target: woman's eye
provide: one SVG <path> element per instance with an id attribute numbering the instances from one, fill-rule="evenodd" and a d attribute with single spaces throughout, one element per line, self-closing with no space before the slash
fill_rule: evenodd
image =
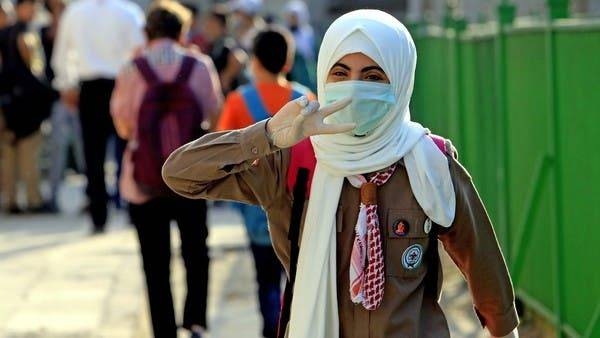
<path id="1" fill-rule="evenodd" d="M 341 77 L 346 76 L 346 73 L 341 71 L 335 71 L 331 74 L 334 76 Z"/>
<path id="2" fill-rule="evenodd" d="M 366 76 L 365 79 L 369 81 L 382 81 L 385 79 L 381 76 L 376 74 L 370 74 Z"/>

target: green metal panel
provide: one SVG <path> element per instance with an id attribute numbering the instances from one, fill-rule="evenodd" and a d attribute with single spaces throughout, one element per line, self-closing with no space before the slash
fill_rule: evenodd
<path id="1" fill-rule="evenodd" d="M 495 107 L 495 79 L 490 69 L 493 69 L 495 60 L 493 39 L 489 37 L 484 39 L 466 39 L 463 43 L 462 55 L 463 61 L 463 69 L 461 94 L 463 102 L 463 109 L 460 113 L 462 117 L 462 124 L 460 130 L 462 143 L 459 155 L 462 162 L 470 172 L 494 224 L 498 221 L 497 195 L 498 185 L 496 170 L 498 164 L 496 158 L 496 141 L 498 129 L 494 122 L 497 113 Z"/>
<path id="2" fill-rule="evenodd" d="M 460 50 L 461 66 L 462 70 L 458 87 L 460 97 L 460 107 L 455 107 L 458 123 L 458 135 L 457 139 L 453 140 L 458 150 L 461 161 L 469 171 L 477 183 L 481 172 L 479 164 L 477 160 L 478 156 L 478 143 L 475 141 L 479 133 L 479 124 L 478 114 L 480 110 L 478 99 L 479 88 L 477 88 L 478 78 L 478 61 L 476 53 L 477 47 L 475 41 L 462 41 Z"/>
<path id="3" fill-rule="evenodd" d="M 448 105 L 446 109 L 447 116 L 448 118 L 446 122 L 447 133 L 445 136 L 451 139 L 456 145 L 459 150 L 463 148 L 462 132 L 460 126 L 462 122 L 462 97 L 461 93 L 462 87 L 462 45 L 457 37 L 452 36 L 447 46 L 448 78 L 447 76 L 446 90 L 448 94 Z"/>
<path id="4" fill-rule="evenodd" d="M 428 48 L 430 44 L 428 42 L 429 38 L 425 36 L 419 36 L 418 33 L 413 32 L 414 36 L 412 36 L 417 47 L 417 65 L 415 77 L 414 92 L 410 102 L 411 114 L 411 119 L 426 125 L 425 119 L 428 114 L 426 114 L 427 110 L 426 100 L 427 96 L 424 94 L 428 92 L 427 86 L 428 82 L 427 75 L 431 73 L 428 66 L 428 62 L 432 62 L 434 58 L 428 57 L 429 51 L 432 48 Z"/>
<path id="5" fill-rule="evenodd" d="M 550 168 L 546 165 L 552 136 L 550 108 L 548 102 L 548 59 L 545 52 L 547 48 L 543 30 L 529 32 L 514 32 L 509 35 L 506 44 L 506 64 L 508 70 L 506 76 L 506 103 L 508 139 L 506 144 L 508 157 L 509 197 L 507 208 L 510 229 L 511 271 L 517 287 L 549 309 L 554 310 L 555 267 L 552 262 L 549 249 L 552 250 L 555 222 L 552 205 L 554 194 L 552 184 Z"/>
<path id="6" fill-rule="evenodd" d="M 565 278 L 563 287 L 566 300 L 564 306 L 564 319 L 575 331 L 587 337 L 600 337 L 600 323 L 598 319 L 600 292 L 600 269 L 597 264 L 600 260 L 600 252 L 597 241 L 600 237 L 600 142 L 600 64 L 598 56 L 600 52 L 600 25 L 596 30 L 562 31 L 556 32 L 556 71 L 558 123 L 561 129 L 560 152 L 562 156 L 559 160 L 563 169 L 562 189 L 563 193 L 560 200 L 563 207 L 564 215 L 562 222 L 564 256 L 562 274 Z"/>
<path id="7" fill-rule="evenodd" d="M 470 171 L 494 222 L 507 258 L 518 294 L 530 308 L 546 317 L 561 336 L 594 338 L 600 336 L 600 271 L 597 267 L 600 256 L 598 244 L 600 238 L 600 120 L 600 22 L 563 20 L 551 26 L 511 28 L 501 35 L 497 32 L 475 34 L 471 32 L 457 40 L 451 35 L 416 36 L 419 58 L 413 102 L 413 118 L 431 128 L 434 132 L 451 137 L 458 147 L 461 160 Z M 501 197 L 504 190 L 508 198 Z"/>
<path id="8" fill-rule="evenodd" d="M 415 80 L 415 92 L 422 93 L 418 95 L 414 95 L 412 102 L 412 108 L 413 120 L 421 123 L 426 127 L 431 129 L 434 133 L 446 136 L 449 130 L 448 125 L 449 118 L 448 105 L 448 99 L 449 95 L 447 86 L 449 65 L 448 56 L 448 40 L 443 37 L 417 37 L 415 41 L 418 48 L 417 74 Z"/>

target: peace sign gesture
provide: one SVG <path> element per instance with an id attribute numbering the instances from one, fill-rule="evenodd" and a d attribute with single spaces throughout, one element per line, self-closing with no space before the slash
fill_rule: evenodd
<path id="1" fill-rule="evenodd" d="M 324 118 L 347 106 L 351 102 L 351 98 L 340 100 L 320 108 L 318 101 L 309 101 L 305 95 L 295 100 L 289 102 L 278 111 L 267 123 L 267 131 L 273 145 L 282 148 L 287 148 L 296 144 L 305 138 L 313 135 L 326 134 L 334 134 L 347 132 L 352 130 L 356 127 L 355 123 L 333 124 L 327 124 L 323 122 Z"/>

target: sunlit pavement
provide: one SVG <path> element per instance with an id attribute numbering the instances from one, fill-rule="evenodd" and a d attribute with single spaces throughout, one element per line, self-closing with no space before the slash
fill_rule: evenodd
<path id="1" fill-rule="evenodd" d="M 84 202 L 82 181 L 70 180 L 61 191 L 61 205 L 64 210 L 59 216 L 0 216 L 0 337 L 62 337 L 131 337 L 140 338 L 151 337 L 151 332 L 136 238 L 124 212 L 112 210 L 107 233 L 95 236 L 89 236 L 90 227 L 87 217 L 78 213 Z M 260 330 L 258 306 L 256 300 L 253 264 L 239 216 L 228 208 L 212 208 L 209 215 L 211 262 L 210 279 L 209 322 L 211 338 L 226 338 L 233 337 L 258 338 Z M 446 264 L 443 303 L 451 328 L 453 337 L 475 338 L 484 336 L 473 314 L 470 297 L 459 274 L 452 265 Z M 172 278 L 176 308 L 179 317 L 185 289 L 185 273 L 178 252 L 178 235 L 174 226 Z M 180 337 L 187 337 L 184 331 Z"/>

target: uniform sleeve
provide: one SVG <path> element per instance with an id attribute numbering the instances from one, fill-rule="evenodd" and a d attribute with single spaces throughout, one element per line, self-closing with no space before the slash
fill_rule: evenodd
<path id="1" fill-rule="evenodd" d="M 513 286 L 490 220 L 476 189 L 468 173 L 456 160 L 452 159 L 450 165 L 456 196 L 456 214 L 455 219 L 451 227 L 438 236 L 445 249 L 466 278 L 473 299 L 475 311 L 482 325 L 488 329 L 492 335 L 499 337 L 507 335 L 518 325 L 519 321 L 515 308 Z"/>
<path id="2" fill-rule="evenodd" d="M 275 199 L 286 191 L 285 179 L 286 167 L 284 163 L 284 150 L 280 151 L 268 142 L 266 134 L 266 121 L 262 121 L 247 128 L 225 132 L 210 133 L 195 141 L 181 147 L 172 153 L 164 164 L 162 172 L 163 178 L 167 185 L 175 192 L 185 197 L 199 199 L 197 198 L 231 200 L 260 205 L 267 209 Z"/>

